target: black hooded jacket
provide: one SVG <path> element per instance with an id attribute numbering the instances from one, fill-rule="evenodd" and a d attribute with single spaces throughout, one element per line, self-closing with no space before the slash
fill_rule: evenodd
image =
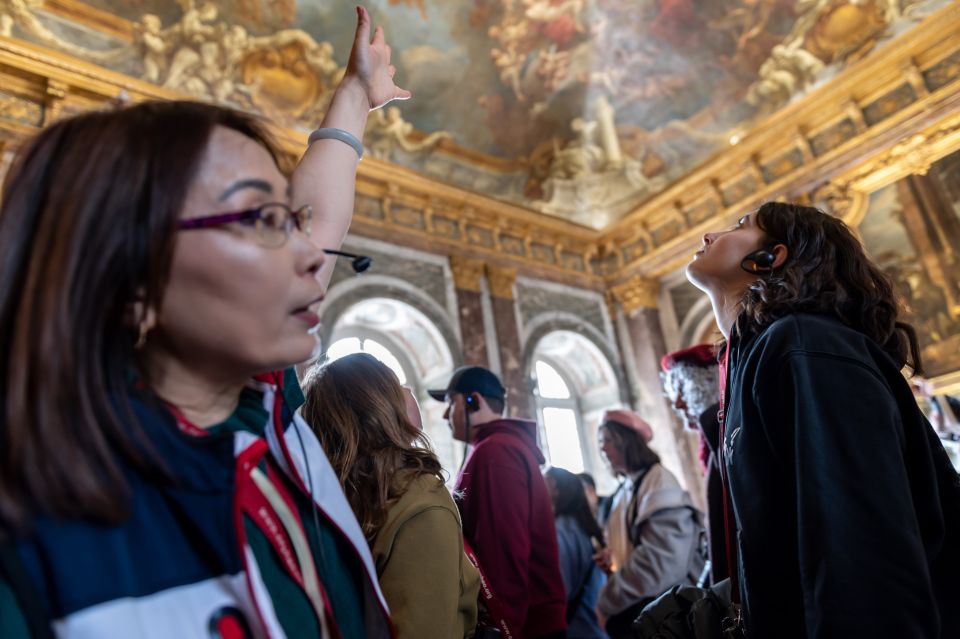
<path id="1" fill-rule="evenodd" d="M 871 339 L 828 316 L 797 314 L 781 318 L 760 332 L 731 336 L 724 450 L 735 521 L 741 593 L 748 637 L 755 639 L 891 637 L 941 639 L 960 637 L 960 481 L 931 427 L 925 419 L 896 363 Z"/>

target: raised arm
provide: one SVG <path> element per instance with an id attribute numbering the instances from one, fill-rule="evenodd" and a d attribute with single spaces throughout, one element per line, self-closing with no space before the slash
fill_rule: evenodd
<path id="1" fill-rule="evenodd" d="M 339 249 L 349 228 L 353 211 L 358 155 L 350 145 L 336 139 L 320 139 L 310 145 L 294 172 L 292 178 L 293 201 L 295 205 L 310 204 L 313 208 L 312 236 L 322 248 Z M 354 42 L 344 76 L 336 90 L 320 127 L 343 129 L 361 141 L 369 111 L 395 100 L 409 99 L 410 93 L 394 85 L 395 67 L 390 63 L 391 49 L 386 43 L 382 27 L 377 27 L 371 40 L 371 19 L 365 8 L 357 6 L 358 21 Z M 332 275 L 335 259 L 327 260 L 317 277 L 325 286 Z"/>

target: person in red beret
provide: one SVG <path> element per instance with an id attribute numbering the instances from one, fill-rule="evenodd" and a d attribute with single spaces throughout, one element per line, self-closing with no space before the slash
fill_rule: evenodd
<path id="1" fill-rule="evenodd" d="M 719 459 L 719 422 L 717 417 L 719 409 L 719 368 L 714 346 L 701 344 L 664 355 L 661 361 L 662 371 L 661 376 L 666 397 L 686 428 L 700 433 L 700 445 L 699 456 L 704 473 L 708 512 L 708 527 L 711 583 L 717 583 L 729 576 L 724 542 L 723 505 L 723 490 Z"/>
<path id="2" fill-rule="evenodd" d="M 661 465 L 659 457 L 649 446 L 653 433 L 651 426 L 637 414 L 629 410 L 618 409 L 605 411 L 598 433 L 599 447 L 611 470 L 624 480 L 615 493 L 606 528 L 608 548 L 595 559 L 611 574 L 598 596 L 597 613 L 606 621 L 605 628 L 611 639 L 632 637 L 631 624 L 646 604 L 672 586 L 697 583 L 706 560 L 701 544 L 704 533 L 701 514 L 694 506 L 689 495 L 671 472 Z"/>

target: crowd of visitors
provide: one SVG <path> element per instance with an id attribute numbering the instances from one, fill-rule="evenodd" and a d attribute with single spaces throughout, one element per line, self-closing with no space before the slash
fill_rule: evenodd
<path id="1" fill-rule="evenodd" d="M 686 272 L 709 297 L 724 341 L 665 356 L 662 390 L 685 425 L 701 434 L 708 512 L 700 512 L 680 482 L 660 461 L 649 416 L 611 405 L 598 424 L 599 450 L 620 485 L 612 496 L 598 497 L 593 477 L 544 466 L 536 422 L 506 418 L 507 390 L 493 371 L 464 366 L 430 396 L 446 405 L 444 419 L 467 450 L 461 469 L 443 468 L 425 433 L 417 401 L 387 366 L 366 353 L 318 363 L 300 380 L 295 366 L 317 357 L 318 308 L 351 217 L 367 112 L 410 94 L 395 85 L 390 46 L 360 7 L 346 74 L 290 180 L 278 169 L 276 148 L 261 122 L 226 108 L 190 102 L 153 102 L 65 119 L 45 129 L 19 152 L 4 183 L 0 223 L 0 637 L 246 638 L 250 637 L 599 639 L 689 637 L 809 638 L 820 637 L 960 638 L 960 482 L 901 371 L 922 372 L 915 332 L 903 320 L 892 286 L 844 223 L 811 207 L 769 202 L 723 231 L 707 233 Z"/>

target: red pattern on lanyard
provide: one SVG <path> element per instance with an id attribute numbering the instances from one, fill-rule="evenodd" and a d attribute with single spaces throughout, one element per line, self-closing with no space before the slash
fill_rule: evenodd
<path id="1" fill-rule="evenodd" d="M 236 507 L 252 521 L 264 534 L 276 552 L 287 572 L 300 588 L 305 589 L 303 577 L 295 552 L 282 524 L 267 500 L 251 478 L 251 473 L 265 457 L 268 450 L 267 443 L 259 439 L 237 458 Z M 285 494 L 280 484 L 274 484 L 278 491 Z M 289 502 L 289 495 L 285 495 L 284 500 Z"/>
<path id="2" fill-rule="evenodd" d="M 738 571 L 738 564 L 734 562 L 736 554 L 734 548 L 731 526 L 734 518 L 729 493 L 729 485 L 727 473 L 726 455 L 725 425 L 727 392 L 729 384 L 729 355 L 731 346 L 729 340 L 725 346 L 723 355 L 719 364 L 720 380 L 720 407 L 718 415 L 720 430 L 720 463 L 724 517 L 724 530 L 726 557 L 731 579 L 731 600 L 733 604 L 740 604 L 740 597 Z"/>
<path id="3" fill-rule="evenodd" d="M 279 557 L 285 570 L 307 596 L 303 575 L 288 533 L 273 508 L 252 478 L 251 472 L 266 459 L 266 475 L 292 513 L 302 532 L 304 528 L 297 508 L 289 492 L 284 485 L 268 456 L 269 447 L 266 441 L 258 438 L 237 457 L 235 467 L 234 522 L 240 548 L 247 544 L 244 522 L 244 514 L 260 529 Z M 187 436 L 206 437 L 211 433 L 189 422 L 175 405 L 167 404 L 176 421 L 178 429 Z M 333 622 L 332 608 L 322 583 L 318 584 L 330 630 L 335 637 L 339 637 L 339 630 Z M 282 404 L 282 394 L 277 389 L 272 421 L 279 422 Z M 278 377 L 282 381 L 282 373 L 258 376 L 257 380 L 274 385 Z M 282 437 L 283 427 L 278 429 Z"/>
<path id="4" fill-rule="evenodd" d="M 464 551 L 468 559 L 478 571 L 480 578 L 480 595 L 490 616 L 497 624 L 506 639 L 512 639 L 513 635 L 503 615 L 501 605 L 490 586 L 488 581 L 472 548 L 465 537 L 463 538 Z"/>

